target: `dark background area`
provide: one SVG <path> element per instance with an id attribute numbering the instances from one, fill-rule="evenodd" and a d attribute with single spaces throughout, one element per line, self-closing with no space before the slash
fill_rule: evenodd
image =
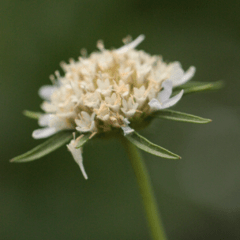
<path id="1" fill-rule="evenodd" d="M 40 160 L 24 164 L 8 163 L 9 159 L 26 151 L 37 145 L 41 141 L 32 139 L 31 132 L 38 127 L 36 122 L 21 115 L 24 109 L 39 111 L 42 102 L 37 93 L 40 86 L 51 83 L 47 77 L 59 68 L 59 61 L 67 61 L 71 57 L 77 59 L 81 48 L 86 47 L 89 53 L 96 50 L 96 41 L 103 38 L 106 48 L 122 46 L 121 39 L 130 33 L 135 38 L 142 33 L 146 35 L 146 40 L 137 48 L 153 54 L 161 54 L 166 61 L 180 61 L 185 71 L 191 64 L 198 68 L 193 80 L 200 81 L 210 81 L 225 80 L 225 87 L 222 91 L 185 96 L 174 109 L 213 119 L 212 123 L 205 125 L 194 125 L 177 122 L 155 120 L 149 127 L 141 132 L 148 139 L 182 156 L 180 161 L 165 160 L 143 153 L 151 178 L 160 210 L 169 240 L 187 240 L 240 239 L 240 146 L 240 109 L 239 105 L 240 73 L 240 2 L 236 0 L 222 1 L 142 1 L 136 0 L 112 1 L 108 0 L 60 1 L 28 1 L 7 0 L 1 1 L 0 14 L 0 55 L 0 117 L 1 130 L 0 147 L 1 151 L 0 168 L 0 239 L 5 240 L 48 239 L 57 240 L 94 239 L 145 240 L 150 239 L 140 197 L 131 167 L 123 148 L 118 141 L 92 141 L 84 147 L 84 164 L 90 180 L 85 181 L 78 167 L 65 146 Z"/>

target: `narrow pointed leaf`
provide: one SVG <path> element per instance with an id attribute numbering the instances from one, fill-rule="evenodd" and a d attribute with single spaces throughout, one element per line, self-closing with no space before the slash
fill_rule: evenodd
<path id="1" fill-rule="evenodd" d="M 180 159 L 181 157 L 173 153 L 168 150 L 153 143 L 148 140 L 137 133 L 136 132 L 132 132 L 134 133 L 125 136 L 127 139 L 137 147 L 142 150 L 154 155 L 164 158 L 171 159 Z"/>
<path id="2" fill-rule="evenodd" d="M 222 88 L 224 85 L 224 81 L 220 80 L 221 81 L 209 82 L 192 81 L 190 81 L 186 83 L 181 86 L 178 87 L 181 89 L 182 89 L 181 87 L 184 87 L 182 88 L 184 89 L 195 88 L 199 87 L 204 88 L 207 90 L 216 90 Z"/>
<path id="3" fill-rule="evenodd" d="M 200 117 L 185 113 L 171 110 L 160 110 L 162 111 L 158 111 L 153 114 L 154 117 L 167 119 L 169 120 L 185 122 L 196 123 L 202 124 L 211 122 L 212 121 L 211 119 L 207 119 Z"/>
<path id="4" fill-rule="evenodd" d="M 198 92 L 206 91 L 217 90 L 223 87 L 224 84 L 223 81 L 211 82 L 202 82 L 192 81 L 178 87 L 174 88 L 173 93 L 173 95 L 179 94 L 180 90 L 184 89 L 184 95 L 191 93 Z"/>
<path id="5" fill-rule="evenodd" d="M 89 132 L 85 134 L 79 139 L 79 141 L 76 147 L 77 148 L 79 148 L 83 146 L 90 138 L 89 138 L 92 134 L 93 133 Z"/>
<path id="6" fill-rule="evenodd" d="M 27 117 L 34 119 L 39 119 L 42 114 L 43 116 L 43 113 L 30 111 L 29 110 L 25 110 L 24 112 L 23 110 L 23 114 Z"/>
<path id="7" fill-rule="evenodd" d="M 52 137 L 43 143 L 39 145 L 31 150 L 23 154 L 12 159 L 11 162 L 26 162 L 38 159 L 48 154 L 57 149 L 68 142 L 69 142 L 72 137 L 72 132 L 66 131 L 62 131 L 58 133 L 57 133 Z"/>

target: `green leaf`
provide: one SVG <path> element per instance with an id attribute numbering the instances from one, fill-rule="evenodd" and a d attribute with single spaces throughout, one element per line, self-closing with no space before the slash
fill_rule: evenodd
<path id="1" fill-rule="evenodd" d="M 78 143 L 76 147 L 77 148 L 79 148 L 83 146 L 90 138 L 89 138 L 92 134 L 92 132 L 88 132 L 90 133 L 87 133 L 80 138 Z"/>
<path id="2" fill-rule="evenodd" d="M 181 157 L 173 153 L 168 150 L 157 145 L 151 142 L 137 133 L 136 132 L 132 132 L 134 133 L 125 136 L 127 139 L 137 147 L 149 153 L 163 158 L 172 159 L 180 159 Z"/>
<path id="3" fill-rule="evenodd" d="M 223 81 L 209 82 L 201 82 L 193 81 L 191 82 L 187 82 L 187 83 L 177 87 L 173 89 L 173 95 L 175 95 L 179 93 L 183 88 L 184 90 L 184 95 L 187 94 L 196 92 L 209 91 L 213 90 L 217 90 L 223 87 L 224 86 L 224 82 Z"/>
<path id="4" fill-rule="evenodd" d="M 52 137 L 43 143 L 39 145 L 31 150 L 25 153 L 10 160 L 12 162 L 26 162 L 38 159 L 48 154 L 57 149 L 68 142 L 69 142 L 72 137 L 72 132 L 66 131 L 62 131 L 58 133 L 57 133 Z"/>
<path id="5" fill-rule="evenodd" d="M 200 117 L 185 113 L 171 110 L 162 110 L 155 112 L 153 115 L 153 117 L 162 118 L 170 120 L 185 122 L 196 123 L 202 124 L 204 123 L 208 123 L 212 121 L 211 119 L 207 119 Z"/>
<path id="6" fill-rule="evenodd" d="M 43 116 L 43 113 L 30 111 L 28 110 L 24 110 L 23 113 L 25 116 L 33 119 L 39 119 L 42 114 Z"/>

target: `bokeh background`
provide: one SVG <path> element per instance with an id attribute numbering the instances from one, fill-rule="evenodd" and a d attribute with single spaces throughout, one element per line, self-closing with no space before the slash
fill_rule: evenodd
<path id="1" fill-rule="evenodd" d="M 180 161 L 165 160 L 143 153 L 151 178 L 163 220 L 169 240 L 187 240 L 240 239 L 240 109 L 239 105 L 240 73 L 240 2 L 236 0 L 200 1 L 149 0 L 110 0 L 50 1 L 46 0 L 36 1 L 2 0 L 0 11 L 0 57 L 0 124 L 1 128 L 0 149 L 0 240 L 40 240 L 44 239 L 61 240 L 89 239 L 144 240 L 150 239 L 140 197 L 132 169 L 123 148 L 118 141 L 92 141 L 84 147 L 84 164 L 90 180 L 85 181 L 78 167 L 65 147 L 39 160 L 24 164 L 9 163 L 9 159 L 30 149 L 42 141 L 31 139 L 31 132 L 38 127 L 36 122 L 21 115 L 24 109 L 39 111 L 41 100 L 37 94 L 39 87 L 50 83 L 48 76 L 58 69 L 60 60 L 68 61 L 70 57 L 77 59 L 80 48 L 85 47 L 90 52 L 95 51 L 97 39 L 103 39 L 107 48 L 122 46 L 121 39 L 130 33 L 134 38 L 143 33 L 147 39 L 137 48 L 153 54 L 161 54 L 166 61 L 180 61 L 185 69 L 192 65 L 196 66 L 197 70 L 194 81 L 210 81 L 225 80 L 225 87 L 222 91 L 185 96 L 174 109 L 213 119 L 212 123 L 205 125 L 195 125 L 177 122 L 155 120 L 142 134 L 152 141 L 182 156 Z"/>

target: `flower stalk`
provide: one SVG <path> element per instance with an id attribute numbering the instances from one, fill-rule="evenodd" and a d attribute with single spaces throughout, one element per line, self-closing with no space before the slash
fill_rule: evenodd
<path id="1" fill-rule="evenodd" d="M 122 138 L 122 142 L 126 150 L 135 174 L 139 188 L 142 198 L 149 227 L 151 232 L 152 238 L 154 240 L 167 240 L 166 236 L 157 206 L 156 199 L 155 199 L 149 176 L 143 159 L 138 149 L 129 141 L 125 138 Z"/>

